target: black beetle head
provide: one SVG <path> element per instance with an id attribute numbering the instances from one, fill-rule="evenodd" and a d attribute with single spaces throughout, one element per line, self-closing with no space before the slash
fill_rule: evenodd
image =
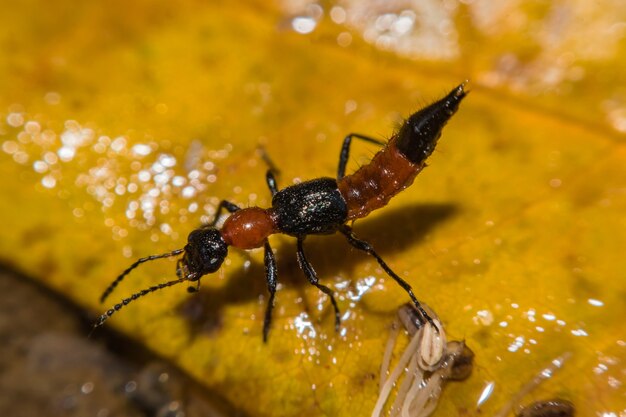
<path id="1" fill-rule="evenodd" d="M 178 260 L 176 272 L 178 279 L 149 287 L 126 298 L 111 308 L 94 323 L 94 328 L 100 326 L 117 311 L 131 302 L 155 291 L 187 281 L 198 281 L 204 275 L 218 270 L 227 255 L 228 246 L 217 229 L 208 227 L 195 230 L 189 234 L 187 245 L 182 249 L 177 249 L 168 253 L 153 255 L 139 259 L 116 278 L 102 294 L 101 301 L 105 300 L 123 279 L 134 269 L 145 262 L 176 256 L 183 253 L 183 257 Z"/>
<path id="2" fill-rule="evenodd" d="M 188 242 L 184 249 L 184 254 L 181 263 L 181 268 L 176 272 L 192 281 L 197 280 L 204 275 L 215 272 L 219 269 L 228 253 L 228 246 L 224 240 L 219 230 L 212 228 L 203 228 L 195 230 L 188 235 Z"/>

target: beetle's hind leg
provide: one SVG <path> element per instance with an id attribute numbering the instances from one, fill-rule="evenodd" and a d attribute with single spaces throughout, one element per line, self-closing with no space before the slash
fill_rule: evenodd
<path id="1" fill-rule="evenodd" d="M 297 241 L 297 259 L 300 267 L 304 272 L 309 282 L 323 292 L 329 297 L 334 309 L 335 315 L 335 327 L 338 332 L 340 325 L 340 312 L 332 290 L 324 285 L 320 284 L 316 272 L 306 258 L 303 248 L 304 237 L 299 237 Z"/>
<path id="2" fill-rule="evenodd" d="M 352 246 L 373 256 L 386 273 L 391 277 L 407 292 L 416 308 L 424 320 L 429 322 L 436 330 L 437 328 L 432 319 L 422 306 L 414 294 L 411 286 L 394 272 L 374 250 L 371 244 L 363 240 L 357 238 L 350 227 L 345 224 L 340 230 L 346 237 L 348 241 Z"/>
<path id="3" fill-rule="evenodd" d="M 341 180 L 345 175 L 346 168 L 349 156 L 350 148 L 353 137 L 364 141 L 382 146 L 384 146 L 385 142 L 379 140 L 368 136 L 355 133 L 351 133 L 344 138 L 340 154 L 338 169 L 337 180 Z"/>

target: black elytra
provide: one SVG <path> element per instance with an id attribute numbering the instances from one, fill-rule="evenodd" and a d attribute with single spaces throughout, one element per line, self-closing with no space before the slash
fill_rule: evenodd
<path id="1" fill-rule="evenodd" d="M 312 234 L 330 234 L 336 232 L 338 228 L 346 222 L 348 211 L 347 205 L 338 188 L 336 179 L 331 178 L 322 178 L 309 181 L 277 191 L 272 200 L 272 208 L 276 218 L 276 226 L 282 233 L 296 237 Z"/>

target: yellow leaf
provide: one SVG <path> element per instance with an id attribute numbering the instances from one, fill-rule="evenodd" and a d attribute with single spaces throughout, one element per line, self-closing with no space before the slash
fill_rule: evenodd
<path id="1" fill-rule="evenodd" d="M 451 339 L 464 339 L 476 354 L 474 373 L 468 381 L 447 386 L 436 415 L 476 415 L 477 401 L 487 383 L 495 383 L 494 394 L 481 405 L 482 415 L 492 415 L 547 363 L 567 351 L 573 355 L 564 368 L 534 392 L 531 399 L 571 398 L 581 415 L 624 412 L 623 380 L 626 370 L 625 298 L 626 196 L 626 95 L 624 73 L 624 8 L 609 1 L 556 3 L 420 2 L 412 11 L 394 3 L 358 2 L 302 6 L 295 2 L 230 4 L 155 1 L 45 2 L 33 0 L 4 4 L 0 24 L 0 144 L 0 212 L 4 221 L 0 242 L 1 259 L 96 312 L 106 309 L 97 302 L 103 289 L 136 258 L 184 247 L 188 232 L 211 219 L 221 198 L 243 205 L 270 205 L 261 146 L 281 171 L 278 186 L 335 173 L 342 138 L 351 131 L 388 139 L 399 120 L 469 78 L 472 92 L 446 128 L 427 169 L 387 207 L 356 223 L 355 232 L 372 243 L 386 260 L 440 316 Z M 308 284 L 297 264 L 293 239 L 277 236 L 270 239 L 278 258 L 280 286 L 269 343 L 262 344 L 261 334 L 266 298 L 262 253 L 232 251 L 221 272 L 203 278 L 200 294 L 190 295 L 180 286 L 152 294 L 127 306 L 107 322 L 166 357 L 247 414 L 263 416 L 369 415 L 376 401 L 379 369 L 390 323 L 407 296 L 370 258 L 350 249 L 341 237 L 309 237 L 305 247 L 323 283 L 335 289 L 344 317 L 340 334 L 334 333 L 332 312 L 326 297 Z M 144 288 L 175 278 L 175 262 L 160 260 L 139 267 L 114 292 L 112 302 Z M 366 162 L 376 148 L 355 143 L 348 170 Z"/>

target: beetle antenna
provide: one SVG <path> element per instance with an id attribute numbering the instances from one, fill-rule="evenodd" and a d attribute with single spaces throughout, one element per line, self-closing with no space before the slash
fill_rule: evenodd
<path id="1" fill-rule="evenodd" d="M 98 320 L 94 323 L 93 328 L 94 329 L 102 325 L 109 318 L 116 312 L 133 301 L 148 294 L 164 288 L 165 288 L 181 283 L 190 279 L 186 277 L 175 280 L 155 285 L 145 289 L 133 294 L 129 297 L 124 299 L 119 303 L 115 305 L 110 309 L 100 316 Z"/>
<path id="2" fill-rule="evenodd" d="M 157 259 L 170 257 L 178 255 L 184 252 L 184 249 L 177 249 L 171 252 L 157 255 L 153 255 L 139 259 L 135 262 L 129 267 L 113 281 L 103 293 L 100 298 L 101 303 L 105 301 L 107 297 L 111 294 L 116 287 L 130 272 L 141 264 L 145 262 L 151 261 Z"/>

